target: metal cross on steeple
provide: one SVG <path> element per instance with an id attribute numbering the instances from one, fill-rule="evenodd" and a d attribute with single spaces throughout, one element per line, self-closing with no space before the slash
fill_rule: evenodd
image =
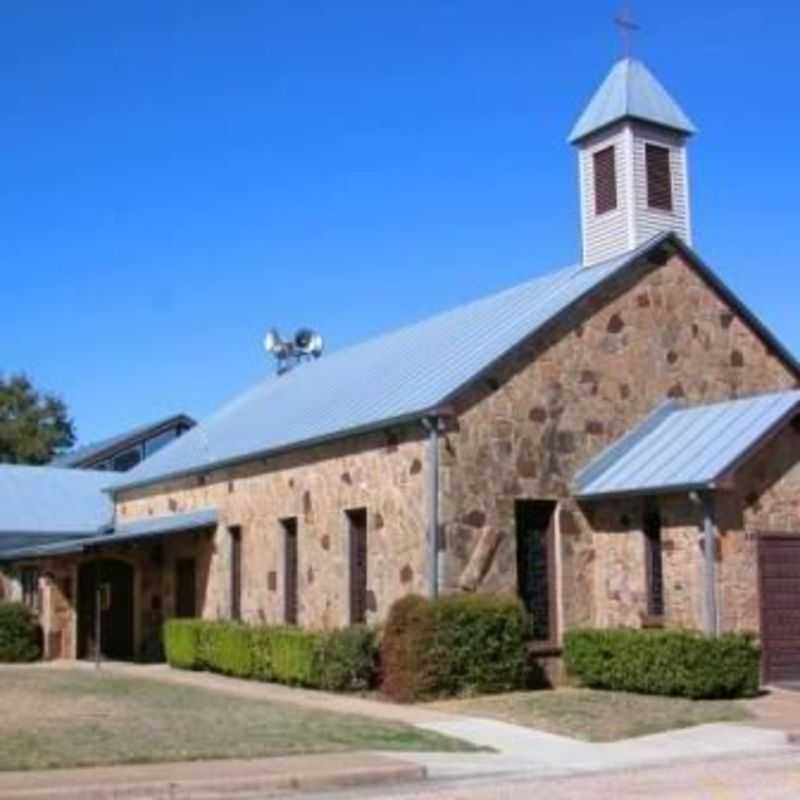
<path id="1" fill-rule="evenodd" d="M 623 49 L 625 57 L 630 57 L 632 50 L 632 42 L 633 34 L 640 30 L 640 26 L 636 23 L 634 19 L 628 3 L 627 2 L 621 12 L 615 17 L 614 21 L 620 32 L 623 44 Z"/>

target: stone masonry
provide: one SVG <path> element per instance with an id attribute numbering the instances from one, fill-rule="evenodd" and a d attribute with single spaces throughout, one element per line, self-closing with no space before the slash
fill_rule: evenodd
<path id="1" fill-rule="evenodd" d="M 560 629 L 576 625 L 640 625 L 645 608 L 644 540 L 641 533 L 642 501 L 634 500 L 579 506 L 569 494 L 575 472 L 637 424 L 667 397 L 702 403 L 794 387 L 798 379 L 680 255 L 673 255 L 664 265 L 651 265 L 638 280 L 629 275 L 602 296 L 595 295 L 546 332 L 521 347 L 460 399 L 441 452 L 443 524 L 447 558 L 446 578 L 450 589 L 515 590 L 514 501 L 520 498 L 553 499 L 559 501 Z M 699 627 L 702 619 L 702 556 L 697 539 L 702 514 L 684 496 L 660 498 L 665 529 L 664 563 L 667 624 Z M 796 500 L 791 509 L 781 506 L 800 531 Z"/>
<path id="2" fill-rule="evenodd" d="M 579 504 L 570 495 L 575 472 L 642 420 L 666 397 L 701 403 L 794 387 L 798 378 L 678 253 L 629 271 L 518 348 L 455 400 L 440 445 L 440 512 L 445 591 L 517 591 L 514 507 L 518 498 L 557 500 L 557 630 L 576 625 L 642 625 L 645 617 L 645 545 L 641 527 L 645 503 L 657 502 L 663 521 L 664 624 L 699 628 L 702 618 L 701 512 L 685 495 Z M 349 621 L 347 509 L 366 508 L 368 521 L 368 622 L 381 622 L 393 600 L 409 592 L 427 592 L 426 495 L 426 448 L 422 426 L 414 425 L 363 435 L 127 492 L 117 498 L 116 514 L 120 522 L 216 507 L 220 522 L 214 534 L 168 537 L 157 564 L 144 547 L 132 546 L 120 556 L 136 564 L 135 631 L 137 653 L 151 640 L 162 620 L 174 613 L 174 560 L 192 554 L 199 563 L 197 609 L 204 618 L 228 617 L 231 609 L 230 528 L 237 525 L 242 531 L 242 614 L 245 621 L 282 623 L 284 594 L 282 519 L 296 517 L 299 531 L 299 621 L 302 626 L 331 629 Z M 720 497 L 720 617 L 726 630 L 758 627 L 753 530 L 759 527 L 800 529 L 797 430 L 792 429 L 734 475 L 735 487 Z M 59 558 L 48 565 L 46 614 L 63 655 L 75 654 L 77 562 Z"/>
<path id="3" fill-rule="evenodd" d="M 283 543 L 280 520 L 297 517 L 299 534 L 299 621 L 306 627 L 329 628 L 347 624 L 349 619 L 347 525 L 345 510 L 366 507 L 368 526 L 368 620 L 376 620 L 395 599 L 408 591 L 425 592 L 426 571 L 422 426 L 372 434 L 226 469 L 148 489 L 127 491 L 119 500 L 116 511 L 122 521 L 213 507 L 219 510 L 220 521 L 213 543 L 207 577 L 199 605 L 204 618 L 227 617 L 230 609 L 229 527 L 242 527 L 242 615 L 247 621 L 277 623 L 283 622 Z"/>

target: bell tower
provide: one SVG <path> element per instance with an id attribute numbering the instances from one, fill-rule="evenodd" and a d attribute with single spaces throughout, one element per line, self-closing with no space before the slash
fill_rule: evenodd
<path id="1" fill-rule="evenodd" d="M 575 124 L 567 140 L 578 149 L 583 265 L 588 266 L 628 252 L 660 232 L 673 231 L 690 244 L 692 239 L 686 140 L 697 130 L 677 103 L 641 61 L 626 56 L 615 64 Z"/>

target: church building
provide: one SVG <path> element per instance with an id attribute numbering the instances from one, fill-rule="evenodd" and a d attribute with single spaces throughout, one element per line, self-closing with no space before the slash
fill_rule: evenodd
<path id="1" fill-rule="evenodd" d="M 52 528 L 65 535 L 3 553 L 9 581 L 26 571 L 27 598 L 40 612 L 47 657 L 82 658 L 94 652 L 95 601 L 101 598 L 101 651 L 110 658 L 156 657 L 161 623 L 173 615 L 326 628 L 383 621 L 391 604 L 406 593 L 507 592 L 518 594 L 534 618 L 532 656 L 555 678 L 565 630 L 577 626 L 683 627 L 708 632 L 753 631 L 763 644 L 765 681 L 800 678 L 800 364 L 693 249 L 688 150 L 696 129 L 688 116 L 642 62 L 627 57 L 615 64 L 568 135 L 578 158 L 581 218 L 581 261 L 424 321 L 271 376 L 124 474 L 74 470 L 66 481 L 57 468 L 0 468 L 0 535 Z M 4 499 L 24 484 L 28 504 Z"/>

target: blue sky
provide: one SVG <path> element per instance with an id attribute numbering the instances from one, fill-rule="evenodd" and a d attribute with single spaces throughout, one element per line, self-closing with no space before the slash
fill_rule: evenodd
<path id="1" fill-rule="evenodd" d="M 564 138 L 576 116 L 620 52 L 612 2 L 576 0 L 568 4 L 460 0 L 456 2 L 162 2 L 36 2 L 4 5 L 0 19 L 0 254 L 3 273 L 5 332 L 0 371 L 26 371 L 38 385 L 61 394 L 73 411 L 81 441 L 91 440 L 178 410 L 202 416 L 273 369 L 260 347 L 266 327 L 316 326 L 334 349 L 577 260 L 578 226 L 575 158 Z M 649 0 L 634 5 L 643 29 L 634 48 L 691 115 L 701 132 L 691 146 L 695 244 L 706 259 L 796 353 L 800 351 L 797 272 L 800 267 L 797 50 L 800 5 L 675 1 L 668 8 Z"/>

